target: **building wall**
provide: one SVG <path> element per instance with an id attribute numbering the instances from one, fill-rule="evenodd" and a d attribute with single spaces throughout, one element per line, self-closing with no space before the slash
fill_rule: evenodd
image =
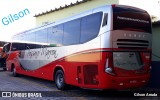
<path id="1" fill-rule="evenodd" d="M 41 25 L 45 23 L 43 22 L 53 22 L 66 18 L 70 16 L 73 16 L 74 15 L 85 11 L 99 6 L 109 4 L 118 4 L 119 2 L 119 0 L 92 0 L 87 2 L 74 6 L 70 7 L 57 11 L 53 12 L 40 16 L 36 17 L 36 26 L 41 26 Z"/>
<path id="2" fill-rule="evenodd" d="M 151 72 L 151 76 L 149 84 L 150 87 L 156 88 L 160 88 L 160 24 L 156 25 L 153 25 L 152 30 L 152 60 L 151 67 L 152 65 Z"/>
<path id="3" fill-rule="evenodd" d="M 159 59 L 160 55 L 160 25 L 155 25 L 157 26 L 153 26 L 152 33 L 152 54 L 153 52 L 152 57 L 152 61 L 160 61 L 160 57 Z"/>

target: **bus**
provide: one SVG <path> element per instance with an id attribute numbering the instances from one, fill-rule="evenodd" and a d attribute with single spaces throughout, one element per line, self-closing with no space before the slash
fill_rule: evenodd
<path id="1" fill-rule="evenodd" d="M 1 47 L 0 48 L 0 68 L 3 68 L 1 69 L 6 70 L 6 61 L 7 55 L 5 51 L 6 51 L 5 48 L 6 50 L 6 46 L 7 42 L 1 41 L 0 42 L 0 46 L 3 46 Z"/>
<path id="2" fill-rule="evenodd" d="M 151 62 L 151 38 L 152 34 L 151 29 L 151 22 L 150 15 L 144 10 L 137 8 L 129 6 L 121 5 L 106 5 L 104 6 L 98 7 L 62 20 L 39 27 L 22 32 L 13 36 L 13 41 L 22 41 L 20 42 L 12 42 L 10 45 L 10 50 L 9 55 L 7 59 L 7 70 L 13 73 L 14 76 L 21 74 L 44 79 L 55 81 L 56 87 L 60 90 L 64 90 L 69 85 L 90 89 L 97 89 L 101 90 L 108 89 L 117 89 L 115 90 L 123 89 L 136 88 L 141 87 L 147 84 L 150 78 Z"/>

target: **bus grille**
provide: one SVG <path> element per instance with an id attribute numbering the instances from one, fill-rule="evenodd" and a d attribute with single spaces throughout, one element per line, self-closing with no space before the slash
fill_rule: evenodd
<path id="1" fill-rule="evenodd" d="M 118 48 L 132 48 L 145 49 L 149 47 L 149 41 L 145 40 L 129 39 L 118 39 L 116 45 L 117 43 Z"/>
<path id="2" fill-rule="evenodd" d="M 85 65 L 84 68 L 84 84 L 89 85 L 98 85 L 99 83 L 98 78 L 97 80 L 98 70 L 98 65 L 95 65 L 91 64 L 89 65 Z"/>

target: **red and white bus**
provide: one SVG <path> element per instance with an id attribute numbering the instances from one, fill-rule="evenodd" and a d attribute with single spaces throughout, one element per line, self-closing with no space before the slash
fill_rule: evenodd
<path id="1" fill-rule="evenodd" d="M 77 86 L 82 88 L 95 89 L 122 89 L 139 87 L 144 86 L 148 82 L 150 77 L 151 59 L 151 20 L 149 14 L 145 11 L 141 9 L 133 7 L 120 5 L 107 5 L 92 9 L 83 13 L 77 15 L 63 20 L 46 25 L 33 29 L 17 34 L 13 38 L 14 41 L 25 41 L 23 42 L 12 42 L 9 54 L 7 61 L 7 70 L 13 72 L 14 76 L 21 74 L 55 81 L 57 88 L 61 90 L 65 89 L 66 85 L 72 85 Z"/>

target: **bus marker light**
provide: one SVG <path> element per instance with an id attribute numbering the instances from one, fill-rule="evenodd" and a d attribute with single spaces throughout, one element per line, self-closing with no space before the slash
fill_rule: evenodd
<path id="1" fill-rule="evenodd" d="M 143 39 L 144 38 L 147 36 L 143 35 Z"/>
<path id="2" fill-rule="evenodd" d="M 150 66 L 150 71 L 152 68 L 152 66 Z"/>
<path id="3" fill-rule="evenodd" d="M 145 83 L 147 81 L 143 80 L 142 82 Z"/>
<path id="4" fill-rule="evenodd" d="M 124 83 L 120 83 L 118 84 L 122 86 L 123 84 Z"/>
<path id="5" fill-rule="evenodd" d="M 145 56 L 146 59 L 149 59 L 151 57 L 149 56 Z"/>

